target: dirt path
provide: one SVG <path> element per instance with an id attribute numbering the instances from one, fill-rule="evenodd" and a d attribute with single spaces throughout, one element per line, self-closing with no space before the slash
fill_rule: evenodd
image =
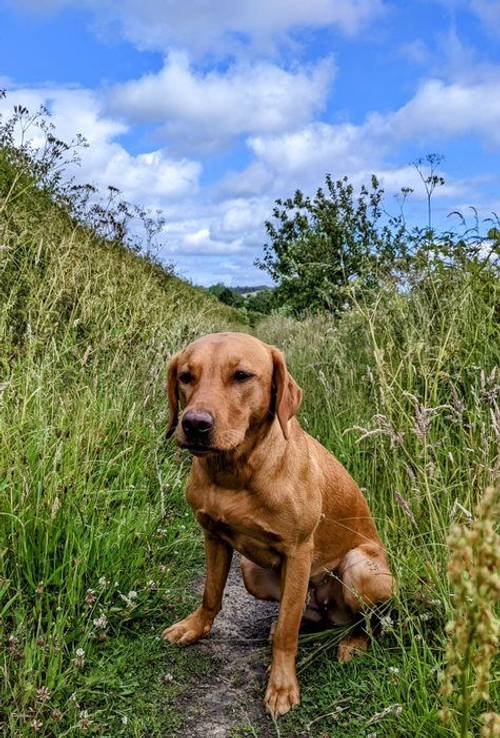
<path id="1" fill-rule="evenodd" d="M 235 729 L 252 727 L 256 733 L 248 732 L 244 734 L 268 738 L 276 736 L 272 720 L 264 714 L 263 701 L 265 682 L 265 673 L 270 657 L 268 639 L 270 626 L 277 613 L 277 604 L 257 601 L 246 592 L 239 571 L 239 556 L 233 563 L 226 587 L 222 612 L 218 615 L 209 638 L 191 647 L 211 656 L 215 664 L 215 672 L 193 684 L 188 694 L 183 700 L 183 709 L 187 711 L 187 721 L 182 728 L 182 735 L 191 738 L 231 738 L 239 733 Z"/>

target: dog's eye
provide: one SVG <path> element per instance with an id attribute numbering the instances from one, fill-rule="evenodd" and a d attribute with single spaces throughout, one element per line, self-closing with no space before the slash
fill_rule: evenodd
<path id="1" fill-rule="evenodd" d="M 240 383 L 244 382 L 251 378 L 253 376 L 251 373 L 241 370 L 239 370 L 234 373 L 233 378 L 234 381 Z"/>
<path id="2" fill-rule="evenodd" d="M 187 371 L 185 371 L 180 374 L 178 378 L 181 383 L 184 384 L 189 384 L 193 381 L 193 377 L 191 373 Z"/>

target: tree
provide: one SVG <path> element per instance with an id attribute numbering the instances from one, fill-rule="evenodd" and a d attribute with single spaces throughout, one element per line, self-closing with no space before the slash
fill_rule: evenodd
<path id="1" fill-rule="evenodd" d="M 219 283 L 208 288 L 208 292 L 212 294 L 225 304 L 234 307 L 241 307 L 243 304 L 243 298 L 235 291 L 221 283 Z"/>
<path id="2" fill-rule="evenodd" d="M 247 310 L 254 312 L 265 314 L 271 313 L 274 305 L 274 291 L 271 289 L 262 289 L 245 297 L 245 306 Z"/>
<path id="3" fill-rule="evenodd" d="M 336 180 L 326 175 L 326 189 L 320 188 L 312 199 L 297 190 L 293 198 L 276 200 L 273 212 L 274 219 L 265 223 L 269 241 L 264 247 L 264 257 L 256 264 L 267 272 L 278 285 L 274 297 L 276 305 L 286 305 L 292 314 L 299 315 L 307 310 L 327 310 L 334 313 L 340 312 L 348 300 L 348 295 L 353 288 L 374 288 L 382 276 L 387 276 L 397 261 L 405 255 L 404 241 L 401 237 L 404 230 L 401 217 L 382 221 L 383 212 L 382 205 L 384 193 L 376 177 L 372 177 L 370 187 L 362 186 L 357 197 L 347 177 Z"/>

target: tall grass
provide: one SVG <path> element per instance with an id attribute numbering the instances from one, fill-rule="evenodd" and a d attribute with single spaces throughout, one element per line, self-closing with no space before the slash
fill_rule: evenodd
<path id="1" fill-rule="evenodd" d="M 238 314 L 118 245 L 106 243 L 74 224 L 24 179 L 0 190 L 0 407 L 0 731 L 9 736 L 62 735 L 81 730 L 112 735 L 135 735 L 131 726 L 122 726 L 112 708 L 101 719 L 87 710 L 91 703 L 103 708 L 104 677 L 91 670 L 103 659 L 114 637 L 136 620 L 157 621 L 156 632 L 167 617 L 165 606 L 183 598 L 183 584 L 191 562 L 198 559 L 197 545 L 193 545 L 192 526 L 182 504 L 184 465 L 165 448 L 166 408 L 164 384 L 165 361 L 176 349 L 203 333 L 241 323 Z M 182 553 L 182 567 L 172 566 Z"/>
<path id="2" fill-rule="evenodd" d="M 366 689 L 364 715 L 378 714 L 386 735 L 461 735 L 462 715 L 453 700 L 448 726 L 440 725 L 438 683 L 446 642 L 444 623 L 453 617 L 454 603 L 447 576 L 447 534 L 453 523 L 468 523 L 479 499 L 497 470 L 500 433 L 500 392 L 498 314 L 498 283 L 483 272 L 432 275 L 408 296 L 388 287 L 373 304 L 360 304 L 335 324 L 326 318 L 314 318 L 300 322 L 274 316 L 259 326 L 260 335 L 284 349 L 292 372 L 305 391 L 301 420 L 308 431 L 322 441 L 346 466 L 364 490 L 387 548 L 398 583 L 395 611 L 383 637 L 370 656 L 380 682 Z M 309 667 L 304 680 L 314 679 L 310 694 L 311 706 L 324 700 L 326 693 L 336 694 L 338 679 L 359 692 L 358 674 L 352 684 L 346 670 L 334 669 L 330 686 L 313 676 L 315 670 L 326 671 L 324 660 Z M 368 735 L 368 717 L 345 727 L 342 736 Z M 474 713 L 474 731 L 479 730 L 478 714 L 487 708 L 483 702 Z M 335 721 L 328 717 L 321 722 L 324 728 Z M 399 707 L 379 716 L 391 704 Z M 492 690 L 498 696 L 497 683 Z"/>

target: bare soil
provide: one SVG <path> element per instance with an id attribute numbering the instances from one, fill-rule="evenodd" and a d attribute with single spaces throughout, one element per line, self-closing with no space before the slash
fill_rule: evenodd
<path id="1" fill-rule="evenodd" d="M 223 607 L 216 620 L 209 637 L 190 647 L 210 656 L 215 666 L 211 674 L 193 682 L 183 697 L 181 708 L 187 717 L 180 735 L 192 738 L 234 738 L 238 736 L 257 736 L 261 738 L 270 738 L 276 735 L 273 722 L 265 713 L 263 703 L 266 679 L 266 670 L 270 660 L 270 648 L 268 640 L 271 625 L 277 614 L 277 604 L 258 601 L 246 592 L 239 570 L 239 557 L 235 556 L 224 594 Z M 199 590 L 204 585 L 200 581 Z"/>

